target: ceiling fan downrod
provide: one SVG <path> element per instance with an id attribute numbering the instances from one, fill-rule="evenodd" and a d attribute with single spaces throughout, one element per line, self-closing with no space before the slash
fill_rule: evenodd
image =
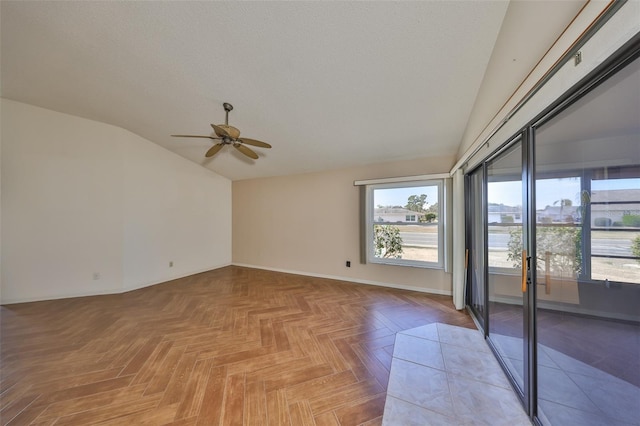
<path id="1" fill-rule="evenodd" d="M 224 110 L 226 111 L 225 121 L 225 125 L 228 126 L 228 115 L 231 110 L 233 110 L 233 106 L 229 103 L 225 102 L 226 103 L 223 103 Z"/>

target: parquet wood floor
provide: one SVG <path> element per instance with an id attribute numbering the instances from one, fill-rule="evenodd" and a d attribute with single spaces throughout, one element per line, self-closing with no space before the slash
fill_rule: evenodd
<path id="1" fill-rule="evenodd" d="M 437 321 L 474 328 L 470 315 L 455 310 L 449 297 L 232 266 L 122 294 L 8 305 L 1 308 L 0 415 L 1 425 L 140 425 L 377 425 L 381 422 L 396 332 Z"/>

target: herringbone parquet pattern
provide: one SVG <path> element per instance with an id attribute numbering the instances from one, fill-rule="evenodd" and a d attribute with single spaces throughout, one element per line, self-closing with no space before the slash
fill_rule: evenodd
<path id="1" fill-rule="evenodd" d="M 395 332 L 436 321 L 474 327 L 469 315 L 455 311 L 448 297 L 237 267 L 228 267 L 123 294 L 9 305 L 1 307 L 1 393 L 0 416 L 2 425 L 126 425 L 349 425 L 381 423 Z"/>

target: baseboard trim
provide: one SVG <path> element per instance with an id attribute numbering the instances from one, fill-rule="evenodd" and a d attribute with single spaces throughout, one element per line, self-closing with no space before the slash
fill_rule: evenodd
<path id="1" fill-rule="evenodd" d="M 53 295 L 48 295 L 41 297 L 34 297 L 11 299 L 3 299 L 0 304 L 4 306 L 13 304 L 24 303 L 47 301 L 57 300 L 81 297 L 85 297 L 107 295 L 123 293 L 118 287 L 114 289 L 104 289 L 100 291 L 86 292 L 76 292 Z"/>
<path id="2" fill-rule="evenodd" d="M 128 287 L 124 287 L 124 290 L 119 293 L 123 293 L 140 289 L 155 285 L 160 284 L 179 279 L 206 272 L 211 271 L 232 265 L 231 261 L 227 263 L 216 265 L 203 269 L 195 270 L 190 272 L 177 275 L 166 278 L 159 281 L 155 281 L 143 284 L 139 286 Z"/>
<path id="3" fill-rule="evenodd" d="M 86 297 L 106 295 L 121 294 L 160 284 L 190 276 L 205 272 L 211 271 L 233 265 L 229 262 L 215 266 L 180 274 L 175 276 L 168 277 L 164 279 L 143 284 L 139 286 L 131 287 L 120 287 L 112 289 L 105 289 L 100 291 L 86 292 L 76 292 L 54 295 L 49 295 L 42 297 L 23 298 L 11 299 L 3 299 L 0 301 L 0 305 L 5 305 L 44 301 L 57 300 L 82 297 Z"/>
<path id="4" fill-rule="evenodd" d="M 56 295 L 49 295 L 44 298 L 40 297 L 11 299 L 1 300 L 0 305 L 6 305 L 42 301 L 95 296 L 117 294 L 121 294 L 160 284 L 198 274 L 218 269 L 229 266 L 234 266 L 265 270 L 290 274 L 335 280 L 375 286 L 413 291 L 430 294 L 434 294 L 448 296 L 452 296 L 452 291 L 436 289 L 423 288 L 399 284 L 360 279 L 357 278 L 323 274 L 279 268 L 274 268 L 248 264 L 231 262 L 178 275 L 132 287 L 118 288 L 96 292 L 78 292 Z"/>
<path id="5" fill-rule="evenodd" d="M 436 289 L 423 288 L 392 283 L 388 283 L 362 279 L 324 274 L 278 268 L 274 268 L 262 266 L 240 263 L 232 262 L 232 266 L 244 267 L 248 268 L 265 270 L 305 276 L 351 282 L 362 284 L 406 290 L 439 295 L 452 296 L 452 291 Z"/>

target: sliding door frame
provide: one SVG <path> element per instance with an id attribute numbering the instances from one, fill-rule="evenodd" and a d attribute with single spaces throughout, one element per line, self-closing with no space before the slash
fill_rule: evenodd
<path id="1" fill-rule="evenodd" d="M 535 417 L 537 394 L 537 346 L 536 323 L 536 304 L 537 290 L 536 279 L 537 263 L 535 238 L 536 232 L 535 181 L 535 170 L 534 166 L 535 152 L 535 136 L 532 127 L 528 126 L 523 131 L 522 169 L 523 195 L 523 201 L 527 204 L 523 204 L 523 244 L 528 254 L 525 268 L 525 259 L 521 260 L 526 271 L 527 277 L 527 286 L 523 309 L 525 314 L 524 350 L 526 360 L 524 368 L 525 406 L 526 411 L 530 416 Z"/>
<path id="2" fill-rule="evenodd" d="M 535 133 L 537 128 L 552 119 L 623 68 L 640 57 L 640 32 L 614 54 L 561 96 L 483 160 L 471 170 L 465 173 L 465 191 L 471 190 L 470 179 L 471 175 L 482 168 L 482 221 L 484 240 L 483 255 L 485 260 L 484 265 L 484 294 L 483 333 L 501 366 L 509 378 L 526 411 L 534 423 L 540 425 L 538 414 L 537 352 L 536 309 L 537 292 L 536 277 L 537 266 L 535 237 L 536 233 L 535 154 Z M 527 251 L 528 262 L 523 259 L 523 266 L 527 264 L 527 284 L 526 293 L 523 297 L 524 327 L 523 334 L 524 363 L 523 394 L 521 394 L 515 381 L 490 339 L 489 299 L 488 233 L 487 164 L 496 158 L 508 148 L 519 141 L 522 145 L 522 168 L 523 202 L 522 220 L 523 224 L 523 246 Z M 472 243 L 471 223 L 472 215 L 471 195 L 467 193 L 464 197 L 467 201 L 466 218 L 466 247 L 471 257 Z M 468 288 L 465 297 L 467 308 L 474 317 L 478 314 L 471 306 L 472 280 L 471 268 L 467 269 Z"/>
<path id="3" fill-rule="evenodd" d="M 474 276 L 473 271 L 474 248 L 470 245 L 473 240 L 472 225 L 465 225 L 465 245 L 466 249 L 465 264 L 466 271 L 465 278 L 466 281 L 465 302 L 467 308 L 471 313 L 474 320 L 483 333 L 486 340 L 488 328 L 488 312 L 487 308 L 488 298 L 486 290 L 486 284 L 488 276 L 488 271 L 486 267 L 488 258 L 486 247 L 487 243 L 487 232 L 484 226 L 482 232 L 483 233 L 484 249 L 482 253 L 484 270 L 482 271 L 483 301 L 483 312 L 480 312 L 475 309 L 472 299 L 474 296 L 473 280 Z M 476 205 L 473 201 L 471 193 L 473 174 L 480 172 L 482 181 L 482 189 L 479 195 L 481 198 L 481 210 L 480 212 L 482 224 L 486 223 L 487 219 L 486 180 L 486 167 L 484 162 L 465 175 L 465 224 L 472 224 Z"/>

